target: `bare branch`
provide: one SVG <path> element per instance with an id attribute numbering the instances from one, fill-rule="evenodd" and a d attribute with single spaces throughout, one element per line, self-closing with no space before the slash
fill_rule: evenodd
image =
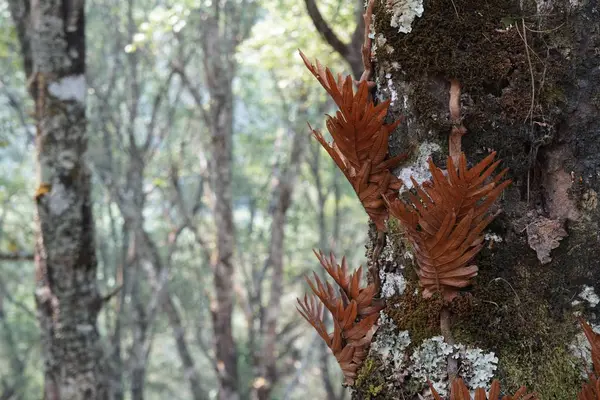
<path id="1" fill-rule="evenodd" d="M 34 257 L 33 253 L 17 252 L 13 253 L 0 253 L 0 261 L 33 261 Z"/>
<path id="2" fill-rule="evenodd" d="M 348 45 L 342 42 L 324 19 L 318 8 L 315 0 L 305 0 L 305 4 L 309 15 L 312 20 L 315 27 L 320 34 L 335 51 L 339 53 L 342 57 L 346 58 L 350 51 Z"/>

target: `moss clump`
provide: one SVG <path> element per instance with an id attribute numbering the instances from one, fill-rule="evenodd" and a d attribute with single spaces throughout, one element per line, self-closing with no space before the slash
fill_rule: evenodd
<path id="1" fill-rule="evenodd" d="M 419 290 L 416 275 L 413 271 L 407 278 L 407 285 L 404 295 L 391 298 L 385 311 L 394 321 L 399 330 L 406 330 L 410 332 L 411 342 L 408 351 L 426 339 L 441 334 L 439 316 L 442 305 L 441 298 L 435 296 L 430 299 L 423 299 Z"/>
<path id="2" fill-rule="evenodd" d="M 444 138 L 451 128 L 447 100 L 447 89 L 450 79 L 458 79 L 462 88 L 461 110 L 464 125 L 471 134 L 464 137 L 464 150 L 471 155 L 482 149 L 500 149 L 502 158 L 508 158 L 511 171 L 515 176 L 524 176 L 534 161 L 538 148 L 549 143 L 554 136 L 565 102 L 564 86 L 571 80 L 573 73 L 565 51 L 574 40 L 573 28 L 566 11 L 558 9 L 550 15 L 542 17 L 537 15 L 535 2 L 531 0 L 522 2 L 511 0 L 484 1 L 478 0 L 424 0 L 424 15 L 414 20 L 410 34 L 400 33 L 390 25 L 391 12 L 385 9 L 385 2 L 377 3 L 375 31 L 384 35 L 393 52 L 379 51 L 376 55 L 379 66 L 399 63 L 399 71 L 387 70 L 394 75 L 392 81 L 410 83 L 409 99 L 418 122 L 428 131 L 438 132 Z M 502 153 L 502 149 L 510 149 L 510 157 Z M 523 124 L 527 119 L 541 124 Z"/>
<path id="3" fill-rule="evenodd" d="M 581 385 L 580 361 L 561 347 L 552 348 L 547 347 L 540 353 L 534 354 L 527 351 L 503 355 L 500 359 L 499 367 L 503 371 L 502 380 L 505 387 L 516 388 L 524 384 L 531 391 L 536 391 L 541 399 L 558 400 L 571 400 L 576 398 Z"/>
<path id="4" fill-rule="evenodd" d="M 510 246 L 500 247 L 500 254 L 485 248 L 478 258 L 479 273 L 472 288 L 472 301 L 469 307 L 455 308 L 454 334 L 457 341 L 495 351 L 500 361 L 497 375 L 508 392 L 514 392 L 522 385 L 526 385 L 528 389 L 539 393 L 541 398 L 561 400 L 573 399 L 582 382 L 576 367 L 577 360 L 567 354 L 566 346 L 578 332 L 570 307 L 569 282 L 562 265 L 554 264 L 541 266 L 523 241 L 513 241 Z"/>
<path id="5" fill-rule="evenodd" d="M 377 358 L 369 357 L 365 361 L 359 371 L 353 388 L 358 398 L 368 400 L 376 398 L 389 398 L 384 395 L 385 383 L 385 379 L 380 372 L 382 365 L 381 361 Z"/>

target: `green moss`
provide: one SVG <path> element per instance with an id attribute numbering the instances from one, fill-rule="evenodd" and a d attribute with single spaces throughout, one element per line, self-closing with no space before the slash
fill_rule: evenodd
<path id="1" fill-rule="evenodd" d="M 407 351 L 418 345 L 424 340 L 433 336 L 440 335 L 439 314 L 442 306 L 442 302 L 440 298 L 423 299 L 420 292 L 416 292 L 418 285 L 417 277 L 413 270 L 409 270 L 406 289 L 404 294 L 390 299 L 386 308 L 386 312 L 394 321 L 399 330 L 405 330 L 409 331 L 411 339 L 411 343 Z"/>
<path id="2" fill-rule="evenodd" d="M 526 351 L 504 355 L 500 359 L 500 369 L 504 372 L 503 381 L 504 387 L 516 388 L 524 384 L 531 391 L 535 391 L 542 399 L 557 400 L 571 400 L 576 398 L 581 385 L 581 376 L 579 366 L 579 361 L 561 347 L 547 348 L 541 353 L 533 354 Z"/>
<path id="3" fill-rule="evenodd" d="M 579 291 L 577 282 L 585 277 L 587 284 L 597 285 L 600 280 L 589 267 L 600 255 L 600 250 L 592 246 L 584 248 L 585 234 L 574 231 L 561 242 L 561 247 L 553 253 L 554 260 L 551 264 L 541 265 L 523 237 L 515 237 L 513 233 L 506 231 L 508 220 L 500 216 L 489 228 L 510 243 L 510 246 L 486 246 L 477 257 L 479 272 L 472 285 L 451 303 L 453 332 L 456 342 L 495 352 L 500 360 L 496 376 L 507 393 L 516 391 L 522 384 L 545 399 L 567 400 L 575 398 L 583 380 L 580 374 L 580 360 L 568 353 L 567 346 L 580 331 L 573 315 L 575 309 L 571 304 L 574 290 Z M 418 278 L 411 267 L 404 270 L 407 281 L 407 287 L 404 295 L 389 299 L 386 313 L 393 319 L 400 330 L 408 330 L 411 337 L 411 348 L 432 336 L 439 335 L 439 310 L 441 306 L 439 299 L 426 300 L 414 292 L 418 286 Z M 569 249 L 581 249 L 579 262 L 569 255 Z M 414 393 L 410 381 L 410 377 L 402 384 L 406 393 Z M 398 234 L 393 240 L 402 240 Z M 584 302 L 579 307 L 586 307 Z"/>
<path id="4" fill-rule="evenodd" d="M 513 242 L 510 246 L 502 247 L 502 256 L 488 249 L 483 250 L 478 259 L 479 273 L 472 288 L 472 301 L 468 307 L 456 308 L 453 333 L 458 342 L 473 345 L 496 352 L 500 361 L 497 375 L 508 392 L 514 392 L 522 385 L 526 385 L 529 390 L 536 391 L 545 399 L 567 400 L 575 398 L 574 394 L 580 387 L 581 380 L 577 368 L 577 360 L 567 353 L 566 346 L 578 332 L 572 313 L 568 291 L 569 282 L 562 265 L 543 266 L 536 262 L 534 254 L 521 243 Z"/>
<path id="5" fill-rule="evenodd" d="M 535 2 L 525 0 L 521 9 L 520 2 L 512 0 L 483 1 L 478 0 L 424 0 L 424 16 L 414 19 L 411 34 L 400 33 L 390 25 L 391 13 L 376 8 L 375 31 L 385 37 L 393 52 L 379 51 L 376 55 L 379 65 L 400 64 L 400 70 L 386 69 L 393 74 L 392 81 L 410 83 L 411 90 L 408 94 L 415 116 L 426 132 L 439 132 L 439 138 L 445 138 L 451 129 L 447 100 L 447 90 L 450 79 L 458 79 L 464 95 L 462 105 L 463 124 L 471 134 L 465 136 L 463 145 L 466 152 L 472 154 L 481 149 L 510 149 L 510 157 L 500 156 L 509 160 L 509 166 L 514 176 L 524 176 L 531 165 L 540 143 L 539 138 L 553 138 L 566 99 L 562 87 L 572 78 L 570 63 L 562 49 L 569 46 L 573 40 L 573 30 L 565 10 L 558 10 L 542 19 L 537 16 Z M 530 119 L 544 124 L 523 128 L 523 121 Z M 377 3 L 377 7 L 386 2 Z"/>
<path id="6" fill-rule="evenodd" d="M 367 400 L 378 398 L 388 398 L 386 397 L 377 397 L 383 394 L 385 386 L 385 380 L 379 371 L 381 368 L 381 362 L 377 359 L 369 356 L 365 361 L 359 371 L 353 388 L 355 392 L 360 394 L 359 398 Z"/>

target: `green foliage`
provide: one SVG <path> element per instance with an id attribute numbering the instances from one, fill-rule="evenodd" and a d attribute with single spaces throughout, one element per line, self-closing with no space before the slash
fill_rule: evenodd
<path id="1" fill-rule="evenodd" d="M 210 359 L 212 275 L 210 260 L 215 229 L 210 211 L 212 195 L 207 173 L 210 137 L 199 109 L 177 75 L 169 80 L 171 62 L 186 62 L 186 72 L 202 93 L 205 89 L 202 51 L 198 37 L 206 5 L 190 0 L 162 2 L 135 1 L 130 25 L 126 4 L 103 0 L 86 4 L 87 52 L 89 158 L 92 168 L 99 285 L 103 294 L 119 285 L 125 273 L 129 294 L 134 286 L 143 305 L 151 303 L 154 291 L 147 277 L 152 265 L 133 263 L 127 255 L 132 236 L 118 203 L 119 195 L 129 195 L 132 172 L 142 173 L 144 226 L 169 270 L 168 288 L 180 313 L 191 354 L 208 392 L 215 393 L 216 379 Z M 266 261 L 271 221 L 271 191 L 275 174 L 288 163 L 292 136 L 297 132 L 309 134 L 305 121 L 320 119 L 331 107 L 321 92 L 312 84 L 297 53 L 298 46 L 312 54 L 330 54 L 329 48 L 316 34 L 302 3 L 290 0 L 246 1 L 247 7 L 262 7 L 250 37 L 237 48 L 237 76 L 234 82 L 234 213 L 237 230 L 235 262 L 237 285 L 244 294 L 239 299 L 233 321 L 240 354 L 239 365 L 243 381 L 242 397 L 247 397 L 256 372 L 252 370 L 261 336 L 250 340 L 250 328 L 243 302 L 259 289 L 249 282 L 254 266 L 262 267 Z M 299 318 L 291 304 L 304 289 L 299 277 L 315 266 L 311 248 L 334 246 L 355 264 L 364 263 L 363 244 L 367 219 L 351 187 L 339 175 L 322 150 L 305 152 L 286 224 L 283 323 Z M 24 251 L 31 254 L 34 243 L 33 221 L 35 184 L 32 106 L 26 90 L 18 42 L 6 3 L 0 1 L 0 167 L 0 253 Z M 12 299 L 4 298 L 4 316 L 0 320 L 0 375 L 10 377 L 12 369 L 4 327 L 9 327 L 18 350 L 27 356 L 21 398 L 36 398 L 42 390 L 41 362 L 33 290 L 34 265 L 31 261 L 15 262 L 0 261 L 0 280 Z M 158 313 L 149 330 L 152 338 L 147 368 L 146 399 L 189 398 L 188 388 L 167 315 Z M 132 295 L 128 294 L 122 310 L 117 309 L 119 293 L 103 307 L 98 325 L 109 349 L 119 313 L 123 313 L 121 353 L 126 361 L 136 340 L 135 329 L 140 316 Z M 354 29 L 354 9 L 339 0 L 319 1 L 319 7 L 344 41 Z M 307 392 L 322 398 L 319 370 L 309 368 L 291 390 L 289 399 L 303 398 Z M 193 222 L 196 232 L 186 228 L 172 244 L 169 238 L 185 219 L 172 186 L 175 167 L 184 207 L 189 213 L 200 198 Z M 140 146 L 148 139 L 150 121 L 156 123 L 143 170 L 131 169 L 130 141 Z M 291 356 L 281 362 L 288 368 L 311 344 L 298 339 L 303 333 L 297 328 L 290 332 Z M 318 175 L 322 187 L 316 187 L 314 170 L 308 166 L 318 155 L 321 159 Z M 349 68 L 334 54 L 326 61 L 340 72 Z M 324 195 L 324 232 L 319 232 L 319 195 Z M 294 375 L 293 369 L 275 390 L 282 394 Z M 261 285 L 263 303 L 268 299 L 268 274 Z M 315 364 L 320 354 L 312 354 L 308 360 Z M 136 115 L 132 115 L 132 100 L 137 101 Z M 206 244 L 206 249 L 199 245 L 197 234 Z M 208 355 L 199 344 L 208 344 Z M 134 75 L 140 84 L 133 88 Z M 129 386 L 126 370 L 125 389 Z M 318 243 L 322 236 L 327 244 Z"/>

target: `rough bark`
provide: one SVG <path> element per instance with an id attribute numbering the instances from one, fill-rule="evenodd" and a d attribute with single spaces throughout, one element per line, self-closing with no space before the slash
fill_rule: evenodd
<path id="1" fill-rule="evenodd" d="M 106 399 L 108 395 L 106 371 L 97 323 L 97 317 L 102 304 L 96 281 L 97 263 L 96 259 L 89 170 L 85 158 L 87 143 L 85 105 L 85 70 L 84 1 L 72 2 L 53 0 L 41 0 L 33 2 L 11 1 L 10 6 L 21 44 L 30 91 L 35 102 L 35 116 L 37 125 L 36 152 L 39 185 L 36 194 L 36 243 L 35 247 L 36 285 L 35 295 L 41 332 L 42 353 L 44 360 L 44 398 L 50 400 Z"/>
<path id="2" fill-rule="evenodd" d="M 233 102 L 232 83 L 235 65 L 232 54 L 223 53 L 224 42 L 220 36 L 218 21 L 212 17 L 206 23 L 203 44 L 206 80 L 210 92 L 211 104 L 208 115 L 211 145 L 211 156 L 209 160 L 210 179 L 212 190 L 215 196 L 214 219 L 217 230 L 216 250 L 212 257 L 212 266 L 215 289 L 215 297 L 211 307 L 216 357 L 218 361 L 219 400 L 239 399 L 239 380 L 237 366 L 237 351 L 232 328 L 232 321 L 234 294 L 234 271 L 233 259 L 235 240 L 235 231 L 232 208 L 232 146 L 233 124 Z"/>
<path id="3" fill-rule="evenodd" d="M 499 360 L 494 372 L 509 393 L 522 384 L 539 393 L 541 398 L 574 399 L 582 381 L 582 359 L 568 349 L 579 333 L 574 314 L 579 313 L 597 324 L 600 245 L 599 231 L 600 215 L 597 198 L 600 187 L 600 70 L 600 25 L 598 1 L 532 1 L 427 0 L 411 2 L 424 8 L 422 16 L 405 14 L 404 33 L 392 25 L 394 15 L 405 2 L 376 2 L 375 28 L 378 98 L 393 100 L 388 119 L 407 118 L 389 140 L 393 152 L 412 151 L 413 158 L 397 171 L 405 181 L 410 174 L 421 180 L 428 177 L 422 163 L 429 155 L 444 168 L 450 133 L 457 122 L 449 108 L 451 81 L 461 83 L 460 120 L 468 132 L 462 137 L 462 149 L 473 164 L 495 149 L 514 182 L 505 192 L 498 206 L 504 210 L 489 228 L 487 245 L 474 261 L 479 267 L 479 275 L 450 306 L 449 327 L 457 343 L 495 353 Z M 427 387 L 417 373 L 432 366 L 410 357 L 413 351 L 434 336 L 440 336 L 439 303 L 414 294 L 419 286 L 400 231 L 392 221 L 388 244 L 379 261 L 384 273 L 403 281 L 407 289 L 399 289 L 389 298 L 385 321 L 374 339 L 378 346 L 399 340 L 398 331 L 409 334 L 409 347 L 396 345 L 389 358 L 373 348 L 352 397 L 364 399 L 376 388 L 378 399 L 414 398 Z M 464 360 L 459 359 L 459 374 L 467 373 Z M 437 379 L 436 372 L 429 372 L 431 380 Z M 390 361 L 390 357 L 404 360 L 399 363 Z M 440 375 L 439 386 L 447 384 Z"/>

